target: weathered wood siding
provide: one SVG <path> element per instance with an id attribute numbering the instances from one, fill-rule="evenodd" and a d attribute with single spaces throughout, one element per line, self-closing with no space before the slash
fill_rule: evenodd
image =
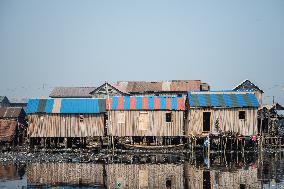
<path id="1" fill-rule="evenodd" d="M 119 188 L 126 189 L 138 188 L 142 189 L 155 188 L 166 189 L 166 181 L 171 179 L 171 187 L 169 188 L 176 189 L 180 189 L 184 188 L 183 175 L 184 170 L 183 165 L 169 164 L 159 164 L 161 165 L 153 164 L 133 164 L 129 165 L 121 164 L 110 164 L 106 166 L 107 180 L 107 188 L 118 188 L 119 183 L 120 187 Z"/>
<path id="2" fill-rule="evenodd" d="M 27 165 L 27 179 L 28 185 L 45 185 L 49 184 L 53 186 L 64 184 L 76 185 L 76 184 L 99 185 L 103 185 L 103 164 L 79 163 L 81 164 L 69 163 L 32 163 Z"/>
<path id="3" fill-rule="evenodd" d="M 81 137 L 104 136 L 104 114 L 83 114 L 83 121 L 80 121 L 80 115 L 76 114 L 41 114 L 43 115 L 36 114 L 32 114 L 28 116 L 29 127 L 28 125 L 28 136 L 31 137 Z"/>
<path id="4" fill-rule="evenodd" d="M 227 132 L 229 131 L 238 133 L 242 135 L 247 136 L 256 135 L 258 131 L 257 130 L 257 109 L 249 108 L 237 108 L 235 109 L 191 109 L 189 110 L 185 128 L 186 135 L 188 136 L 192 134 L 195 135 L 201 135 L 203 132 L 203 112 L 211 112 L 211 128 L 210 133 L 215 134 L 219 133 L 216 126 L 217 120 L 219 121 L 218 128 L 223 132 Z M 239 119 L 239 111 L 245 111 L 246 117 L 244 120 Z"/>
<path id="5" fill-rule="evenodd" d="M 115 136 L 174 136 L 183 136 L 184 134 L 183 130 L 184 118 L 184 111 L 136 111 L 138 110 L 132 111 L 117 111 L 111 110 L 113 111 L 109 111 L 108 116 L 109 121 L 108 128 L 108 134 Z M 172 122 L 166 122 L 166 113 L 172 113 Z"/>
<path id="6" fill-rule="evenodd" d="M 254 168 L 250 167 L 246 170 L 242 169 L 232 172 L 217 170 L 207 170 L 199 169 L 191 165 L 187 164 L 185 166 L 185 180 L 186 184 L 189 189 L 203 189 L 204 180 L 203 175 L 203 171 L 210 171 L 210 185 L 212 189 L 214 188 L 225 189 L 239 189 L 241 184 L 245 186 L 245 188 L 251 188 L 260 189 L 261 187 L 261 182 L 258 180 L 257 175 L 257 169 L 252 169 Z"/>

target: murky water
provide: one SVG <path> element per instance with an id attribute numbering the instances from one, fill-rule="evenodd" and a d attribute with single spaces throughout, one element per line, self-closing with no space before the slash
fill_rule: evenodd
<path id="1" fill-rule="evenodd" d="M 65 161 L 61 159 L 59 163 L 56 157 L 62 157 L 62 154 L 53 154 L 51 161 L 47 161 L 48 157 L 36 156 L 34 154 L 33 159 L 26 159 L 19 161 L 16 157 L 9 159 L 1 157 L 0 170 L 0 188 L 64 188 L 68 189 L 81 188 L 151 188 L 220 188 L 236 188 L 240 189 L 249 188 L 284 188 L 284 152 L 268 152 L 260 154 L 254 153 L 229 153 L 225 155 L 216 153 L 211 154 L 210 158 L 205 157 L 202 153 L 198 154 L 143 154 L 137 155 L 133 154 L 105 155 L 102 159 L 96 158 L 94 161 L 88 160 L 82 154 L 78 155 L 70 155 L 71 158 Z"/>

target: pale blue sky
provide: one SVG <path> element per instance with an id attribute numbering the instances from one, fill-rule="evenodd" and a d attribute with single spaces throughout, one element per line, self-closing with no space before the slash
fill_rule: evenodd
<path id="1" fill-rule="evenodd" d="M 250 79 L 265 91 L 265 101 L 271 100 L 274 94 L 277 100 L 284 104 L 284 0 L 216 0 L 212 1 L 146 0 L 81 1 L 59 0 L 48 1 L 32 0 L 0 0 L 0 79 L 1 83 L 0 94 L 10 97 L 35 97 L 47 95 L 54 86 L 97 86 L 106 81 L 129 80 L 161 80 L 184 79 L 199 79 L 210 84 L 213 90 L 224 89 L 230 89 L 243 80 Z M 41 90 L 44 83 L 46 88 Z"/>

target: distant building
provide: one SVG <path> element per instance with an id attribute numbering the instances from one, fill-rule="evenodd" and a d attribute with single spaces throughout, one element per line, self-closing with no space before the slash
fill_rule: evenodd
<path id="1" fill-rule="evenodd" d="M 0 96 L 0 107 L 9 107 L 10 105 L 10 103 L 7 97 L 5 96 Z"/>
<path id="2" fill-rule="evenodd" d="M 234 88 L 232 89 L 235 91 L 254 91 L 255 94 L 257 98 L 261 108 L 262 104 L 262 97 L 264 92 L 260 88 L 250 81 L 250 80 L 247 79 L 245 80 L 239 84 Z"/>
<path id="3" fill-rule="evenodd" d="M 23 110 L 26 110 L 28 99 L 24 98 L 10 98 L 10 107 L 21 107 L 25 109 Z"/>
<path id="4" fill-rule="evenodd" d="M 170 81 L 121 81 L 117 82 L 117 86 L 121 89 L 127 92 L 132 95 L 149 95 L 162 96 L 166 95 L 175 96 L 180 96 L 178 97 L 186 96 L 188 91 L 206 91 L 210 90 L 210 86 L 206 83 L 202 83 L 201 80 L 172 80 Z"/>
<path id="5" fill-rule="evenodd" d="M 49 97 L 54 98 L 92 98 L 92 95 L 90 93 L 96 89 L 96 87 L 55 87 L 52 91 Z"/>
<path id="6" fill-rule="evenodd" d="M 104 83 L 104 84 L 98 87 L 89 94 L 91 94 L 93 98 L 107 98 L 109 96 L 129 96 L 130 94 L 119 86 L 114 84 L 106 83 Z"/>
<path id="7" fill-rule="evenodd" d="M 167 95 L 172 96 L 185 97 L 188 91 L 206 91 L 210 90 L 210 86 L 206 83 L 202 83 L 201 80 L 172 80 L 170 81 L 119 81 L 116 83 L 105 83 L 98 87 L 58 87 L 54 88 L 49 97 L 54 98 L 107 98 L 107 96 L 135 96 L 133 95 L 142 96 L 163 96 Z"/>

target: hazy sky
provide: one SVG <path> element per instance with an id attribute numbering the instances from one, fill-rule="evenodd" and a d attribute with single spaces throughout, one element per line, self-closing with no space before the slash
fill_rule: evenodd
<path id="1" fill-rule="evenodd" d="M 284 104 L 284 0 L 221 0 L 208 1 L 150 0 L 130 1 L 118 0 L 84 1 L 56 0 L 52 1 L 28 0 L 0 0 L 0 94 L 10 97 L 32 97 L 47 96 L 54 86 L 97 86 L 106 81 L 129 80 L 158 80 L 199 79 L 210 84 L 213 90 L 230 89 L 243 80 L 250 79 L 265 91 L 265 101 L 271 101 L 274 94 L 277 100 Z"/>

